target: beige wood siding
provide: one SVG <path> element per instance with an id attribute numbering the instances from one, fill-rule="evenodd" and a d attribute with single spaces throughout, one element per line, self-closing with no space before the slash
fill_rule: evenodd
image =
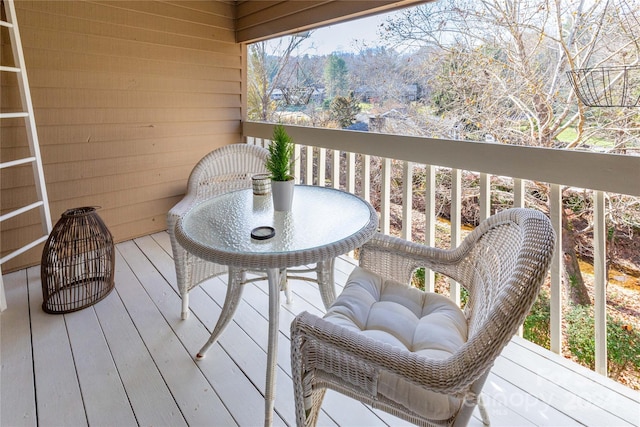
<path id="1" fill-rule="evenodd" d="M 371 1 L 353 0 L 310 0 L 302 1 L 280 0 L 240 0 L 237 5 L 236 41 L 241 42 L 251 42 L 288 33 L 300 31 L 319 26 L 391 10 L 426 2 L 425 0 L 375 0 Z"/>
<path id="2" fill-rule="evenodd" d="M 53 222 L 57 221 L 65 209 L 82 206 L 101 206 L 99 212 L 117 242 L 165 229 L 165 212 L 183 196 L 189 172 L 202 156 L 216 147 L 241 141 L 243 46 L 235 43 L 233 3 L 213 1 L 18 1 L 16 6 L 33 101 Z M 1 173 L 1 212 L 27 204 L 35 199 L 31 169 L 27 167 Z M 35 214 L 2 223 L 1 246 L 3 255 L 26 243 L 31 235 L 40 235 L 39 217 Z M 1 122 L 1 155 L 4 162 L 25 153 L 26 142 L 21 120 L 12 118 Z M 15 77 L 2 72 L 1 98 L 3 112 L 16 106 L 18 99 Z M 3 272 L 40 262 L 40 246 L 4 264 Z M 4 29 L 1 39 L 3 59 L 11 55 Z"/>

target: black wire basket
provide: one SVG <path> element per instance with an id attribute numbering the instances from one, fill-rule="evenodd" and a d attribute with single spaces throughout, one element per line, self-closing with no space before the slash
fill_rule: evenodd
<path id="1" fill-rule="evenodd" d="M 584 105 L 592 107 L 640 107 L 640 66 L 614 66 L 610 67 L 586 68 L 566 72 L 577 96 Z"/>
<path id="2" fill-rule="evenodd" d="M 115 251 L 112 235 L 96 212 L 95 207 L 82 207 L 66 210 L 54 227 L 44 247 L 41 262 L 41 277 L 43 297 L 42 307 L 45 312 L 55 314 L 67 313 L 79 310 L 98 302 L 109 294 L 114 287 L 115 261 Z"/>

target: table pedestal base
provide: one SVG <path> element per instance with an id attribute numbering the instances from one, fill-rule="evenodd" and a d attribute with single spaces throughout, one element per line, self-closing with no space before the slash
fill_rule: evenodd
<path id="1" fill-rule="evenodd" d="M 283 289 L 283 283 L 287 278 L 287 269 L 269 268 L 267 272 L 269 299 L 269 320 L 266 381 L 265 388 L 265 426 L 272 425 L 275 395 L 279 325 L 280 289 L 284 290 L 287 297 L 287 303 L 292 300 L 287 286 Z M 229 267 L 228 286 L 224 302 L 220 316 L 209 339 L 196 355 L 196 360 L 204 359 L 207 351 L 217 340 L 232 319 L 240 302 L 246 280 L 245 270 Z M 329 307 L 335 299 L 334 272 L 334 258 L 318 262 L 316 267 L 317 281 L 325 308 Z"/>

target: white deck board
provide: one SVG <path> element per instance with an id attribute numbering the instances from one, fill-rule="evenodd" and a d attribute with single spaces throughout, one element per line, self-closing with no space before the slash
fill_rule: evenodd
<path id="1" fill-rule="evenodd" d="M 89 424 L 94 426 L 131 425 L 136 423 L 135 418 L 122 382 L 94 310 L 91 308 L 71 313 L 65 317 L 70 341 L 73 353 L 84 355 L 74 359 L 76 370 L 83 395 L 83 399 Z M 110 396 L 106 400 L 105 396 Z"/>
<path id="2" fill-rule="evenodd" d="M 11 392 L 4 388 L 0 389 L 0 425 L 4 426 L 21 425 L 28 425 L 35 426 L 37 422 L 36 416 L 34 380 L 29 313 L 28 289 L 25 285 L 27 281 L 26 270 L 23 270 L 8 274 L 3 277 L 6 288 L 6 297 L 13 309 L 1 313 L 0 336 L 0 349 L 11 349 L 11 352 L 2 352 L 0 360 L 2 366 L 0 380 L 0 384 L 12 384 Z"/>
<path id="3" fill-rule="evenodd" d="M 165 232 L 117 244 L 116 288 L 106 299 L 82 311 L 65 315 L 48 315 L 41 310 L 42 295 L 38 267 L 3 275 L 9 308 L 0 315 L 1 408 L 0 426 L 152 425 L 156 426 L 205 425 L 257 426 L 263 423 L 268 301 L 266 282 L 248 284 L 234 319 L 204 360 L 197 362 L 192 358 L 206 340 L 218 317 L 226 290 L 226 277 L 214 278 L 191 292 L 191 316 L 186 320 L 180 320 L 180 298 L 177 292 L 169 239 Z M 638 393 L 515 337 L 494 365 L 483 393 L 493 426 L 569 426 L 576 425 L 611 426 L 640 424 L 640 405 Z M 324 312 L 316 283 L 293 279 L 294 302 L 288 306 L 282 296 L 274 426 L 294 425 L 293 396 L 290 373 L 289 325 L 294 316 L 304 310 L 320 315 Z M 319 425 L 371 426 L 408 425 L 403 421 L 329 390 L 326 396 Z M 339 292 L 355 263 L 346 258 L 337 260 L 335 276 Z M 477 409 L 469 425 L 481 426 Z"/>
<path id="4" fill-rule="evenodd" d="M 170 425 L 178 427 L 187 424 L 172 395 L 138 331 L 135 326 L 130 320 L 128 313 L 122 301 L 117 293 L 112 293 L 99 304 L 94 306 L 106 339 L 137 420 L 140 425 Z"/>
<path id="5" fill-rule="evenodd" d="M 61 316 L 47 314 L 41 309 L 42 299 L 42 292 L 39 268 L 31 268 L 27 270 L 29 292 L 33 353 L 38 425 L 43 426 L 76 425 L 83 425 L 87 423 L 87 415 L 84 408 L 83 398 L 77 376 L 74 359 L 69 340 L 65 318 Z"/>

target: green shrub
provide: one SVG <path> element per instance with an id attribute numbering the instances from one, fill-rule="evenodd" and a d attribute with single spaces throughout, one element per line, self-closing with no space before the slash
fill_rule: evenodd
<path id="1" fill-rule="evenodd" d="M 549 294 L 543 289 L 539 294 L 529 314 L 525 320 L 523 330 L 523 337 L 529 341 L 548 349 L 550 349 L 550 303 Z"/>
<path id="2" fill-rule="evenodd" d="M 640 369 L 640 354 L 637 350 L 640 346 L 640 333 L 636 331 L 630 326 L 607 315 L 607 338 L 608 374 L 613 378 L 617 378 L 627 367 L 632 366 L 636 369 Z M 595 342 L 594 338 L 595 330 L 592 306 L 572 306 L 566 317 L 568 342 L 569 351 L 581 362 L 593 370 L 595 366 Z"/>

